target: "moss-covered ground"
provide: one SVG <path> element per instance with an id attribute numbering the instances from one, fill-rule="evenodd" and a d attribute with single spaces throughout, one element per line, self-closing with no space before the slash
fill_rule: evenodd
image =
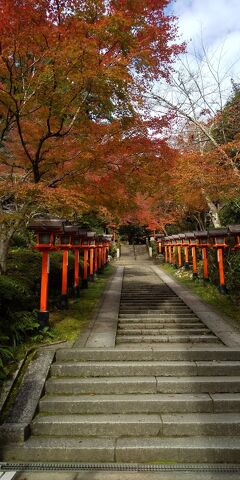
<path id="1" fill-rule="evenodd" d="M 235 321 L 240 327 L 240 307 L 235 303 L 233 298 L 229 295 L 225 295 L 221 294 L 216 286 L 210 283 L 206 283 L 201 279 L 192 279 L 191 271 L 183 269 L 176 269 L 172 266 L 167 264 L 161 264 L 160 266 L 165 272 L 173 277 L 177 281 L 187 287 L 200 297 L 203 301 L 210 305 L 219 313 L 224 314 Z"/>
<path id="2" fill-rule="evenodd" d="M 33 351 L 40 346 L 69 341 L 75 341 L 81 333 L 82 328 L 90 321 L 100 302 L 107 284 L 115 269 L 114 265 L 108 265 L 105 269 L 103 274 L 99 275 L 94 282 L 89 282 L 89 287 L 86 289 L 81 289 L 79 298 L 69 300 L 68 309 L 60 310 L 55 307 L 50 312 L 50 327 L 31 335 L 11 350 L 12 355 L 5 364 L 2 373 L 2 380 L 9 376 L 16 370 L 18 362 L 24 357 L 29 350 Z"/>
<path id="3" fill-rule="evenodd" d="M 89 283 L 89 288 L 81 290 L 80 297 L 74 300 L 70 300 L 68 310 L 59 310 L 51 313 L 51 327 L 52 341 L 74 341 L 81 333 L 82 327 L 86 325 L 92 317 L 93 313 L 97 307 L 99 303 L 109 278 L 112 275 L 114 268 L 111 264 L 105 270 L 104 274 L 99 276 L 94 282 Z"/>

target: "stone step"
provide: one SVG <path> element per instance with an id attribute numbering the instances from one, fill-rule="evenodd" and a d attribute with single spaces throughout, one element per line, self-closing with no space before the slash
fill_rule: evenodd
<path id="1" fill-rule="evenodd" d="M 88 437 L 106 437 L 135 436 L 155 436 L 162 435 L 162 423 L 160 415 L 154 414 L 111 414 L 100 414 L 96 415 L 62 415 L 38 416 L 31 425 L 31 431 L 33 435 L 64 436 L 75 437 L 73 436 Z"/>
<path id="2" fill-rule="evenodd" d="M 68 377 L 106 377 L 141 376 L 181 376 L 198 375 L 202 376 L 223 375 L 236 376 L 240 375 L 240 361 L 157 361 L 143 362 L 139 361 L 111 362 L 79 362 L 66 362 L 61 364 L 57 363 L 53 364 L 51 368 L 51 372 L 53 376 Z"/>
<path id="3" fill-rule="evenodd" d="M 121 297 L 121 301 L 126 303 L 131 302 L 144 302 L 151 301 L 159 303 L 170 303 L 174 302 L 182 304 L 184 304 L 184 302 L 180 297 L 174 296 L 171 297 L 167 296 L 160 296 L 153 293 L 154 294 L 144 295 L 139 293 L 138 295 L 132 295 L 134 294 L 127 296 L 122 294 Z"/>
<path id="4" fill-rule="evenodd" d="M 138 438 L 122 438 L 117 441 L 116 450 L 116 462 L 142 462 L 144 457 L 144 462 L 151 462 L 208 463 L 215 463 L 220 462 L 224 463 L 239 462 L 240 454 L 240 437 L 236 436 L 229 437 L 221 436 L 190 436 L 190 437 Z"/>
<path id="5" fill-rule="evenodd" d="M 120 306 L 120 308 L 119 312 L 122 313 L 127 312 L 125 313 L 131 312 L 138 313 L 136 312 L 143 313 L 144 311 L 149 312 L 159 312 L 159 311 L 168 313 L 169 312 L 187 313 L 191 313 L 191 311 L 188 307 L 184 306 L 175 306 L 177 307 L 171 306 L 168 307 L 164 305 L 159 306 L 157 309 L 154 305 L 151 309 L 150 305 L 147 306 L 135 306 L 137 307 L 132 306 L 126 307 L 128 306 Z"/>
<path id="6" fill-rule="evenodd" d="M 54 363 L 51 368 L 51 374 L 54 376 L 63 376 L 70 377 L 68 376 L 84 377 L 125 376 L 132 376 L 137 375 L 141 376 L 154 375 L 179 375 L 190 374 L 197 375 L 197 367 L 195 362 L 151 362 L 140 362 L 142 361 L 134 362 L 112 362 L 72 362 L 66 362 L 62 364 Z M 239 375 L 240 373 L 240 361 L 239 364 Z"/>
<path id="7" fill-rule="evenodd" d="M 131 321 L 122 321 L 122 320 L 118 322 L 118 328 L 119 330 L 130 329 L 137 329 L 135 330 L 142 329 L 165 329 L 163 330 L 171 329 L 175 330 L 176 328 L 179 329 L 184 330 L 185 328 L 189 328 L 195 331 L 201 329 L 206 329 L 206 328 L 203 323 L 199 322 L 184 322 L 180 323 L 174 322 L 170 323 L 164 322 L 158 321 L 160 322 L 146 322 L 144 323 L 143 321 L 139 322 L 135 319 Z"/>
<path id="8" fill-rule="evenodd" d="M 164 291 L 160 289 L 155 290 L 152 285 L 149 289 L 140 289 L 129 291 L 129 287 L 125 290 L 121 290 L 121 298 L 126 298 L 127 300 L 133 298 L 139 299 L 146 298 L 166 299 L 168 300 L 173 299 L 177 299 L 182 301 L 182 299 L 175 294 L 169 293 L 169 291 Z"/>
<path id="9" fill-rule="evenodd" d="M 170 343 L 220 343 L 219 339 L 215 336 L 210 334 L 208 335 L 185 335 L 181 334 L 177 335 L 170 334 L 172 335 L 150 335 L 148 332 L 144 335 L 133 335 L 118 335 L 116 339 L 116 345 L 123 343 L 148 343 L 146 344 L 156 343 L 158 344 L 167 342 Z"/>
<path id="10" fill-rule="evenodd" d="M 240 413 L 197 413 L 173 414 L 114 414 L 76 415 L 43 415 L 37 416 L 31 425 L 31 431 L 33 435 L 64 436 L 74 437 L 75 436 L 90 437 L 94 436 L 117 437 L 125 435 L 129 437 L 134 436 L 163 436 L 167 437 L 211 435 L 212 436 L 240 436 Z"/>
<path id="11" fill-rule="evenodd" d="M 186 394 L 164 394 L 157 393 L 153 394 L 130 394 L 110 395 L 106 394 L 102 395 L 71 395 L 67 396 L 55 395 L 47 395 L 40 400 L 40 410 L 41 414 L 99 414 L 148 413 L 168 413 L 213 412 L 214 407 L 214 403 L 209 394 L 192 393 Z"/>
<path id="12" fill-rule="evenodd" d="M 4 448 L 4 460 L 8 461 L 16 460 L 14 461 L 35 462 L 87 462 L 91 463 L 104 462 L 114 462 L 115 446 L 116 441 L 112 438 L 88 438 L 84 437 L 80 438 L 37 436 L 31 436 L 24 444 L 17 446 L 8 446 Z M 44 477 L 47 478 L 46 472 Z"/>
<path id="13" fill-rule="evenodd" d="M 138 306 L 147 305 L 154 305 L 179 306 L 186 306 L 183 301 L 177 299 L 171 300 L 163 300 L 154 298 L 154 297 L 150 299 L 136 298 L 137 299 L 130 298 L 129 300 L 123 299 L 121 296 L 121 305 L 127 305 L 125 306 L 136 305 L 140 305 Z"/>
<path id="14" fill-rule="evenodd" d="M 121 395 L 122 401 L 125 394 L 145 394 L 158 393 L 196 393 L 225 393 L 230 396 L 220 396 L 218 400 L 217 405 L 221 404 L 224 411 L 228 411 L 231 405 L 239 411 L 240 405 L 240 376 L 220 376 L 215 376 L 171 377 L 113 377 L 85 378 L 81 379 L 77 378 L 52 378 L 48 379 L 45 385 L 45 390 L 46 394 L 55 395 L 86 395 L 90 394 L 95 395 L 100 394 L 110 395 L 112 394 Z M 149 394 L 147 400 L 151 400 Z M 47 400 L 44 396 L 44 402 Z"/>
<path id="15" fill-rule="evenodd" d="M 237 394 L 240 393 L 240 376 L 198 376 L 192 377 L 157 377 L 157 391 L 160 393 L 209 393 L 213 394 L 218 393 L 230 393 L 234 394 L 229 398 L 229 406 L 232 402 L 236 407 L 237 410 L 240 406 L 238 403 L 240 396 Z M 225 397 L 221 396 L 220 397 L 223 403 L 223 411 L 227 411 L 226 401 Z M 216 407 L 215 402 L 214 404 L 214 410 Z"/>
<path id="16" fill-rule="evenodd" d="M 126 315 L 137 316 L 137 317 L 141 315 L 142 316 L 168 315 L 170 314 L 178 316 L 180 314 L 187 316 L 191 315 L 195 317 L 195 315 L 189 309 L 187 310 L 181 309 L 183 310 L 175 310 L 172 308 L 167 309 L 165 308 L 153 309 L 149 308 L 129 309 L 131 308 L 127 309 L 124 308 L 119 310 L 119 316 L 121 319 L 121 315 Z"/>
<path id="17" fill-rule="evenodd" d="M 155 336 L 162 335 L 196 335 L 205 335 L 205 333 L 209 333 L 211 331 L 205 327 L 197 328 L 193 329 L 185 327 L 184 329 L 170 328 L 172 329 L 166 328 L 158 328 L 156 327 L 151 329 L 149 328 L 146 329 L 138 326 L 138 328 L 131 328 L 131 326 L 127 328 L 118 329 L 117 335 L 123 335 L 121 336 L 128 335 L 157 335 Z"/>
<path id="18" fill-rule="evenodd" d="M 136 300 L 136 301 L 141 300 L 153 300 L 151 299 L 162 301 L 175 301 L 184 302 L 180 298 L 175 295 L 162 295 L 157 293 L 145 294 L 142 291 L 141 293 L 121 294 L 121 300 L 127 301 Z"/>
<path id="19" fill-rule="evenodd" d="M 228 437 L 222 436 L 168 437 L 147 437 L 143 438 L 135 437 L 123 437 L 116 440 L 102 437 L 91 438 L 81 437 L 76 438 L 62 437 L 33 436 L 23 444 L 4 447 L 4 458 L 6 462 L 14 458 L 15 461 L 38 462 L 60 462 L 83 462 L 104 462 L 137 463 L 148 462 L 153 462 L 164 463 L 168 462 L 181 463 L 239 463 L 240 451 L 240 439 L 238 436 Z"/>
<path id="20" fill-rule="evenodd" d="M 192 312 L 184 313 L 177 313 L 179 312 L 173 313 L 169 313 L 165 312 L 163 313 L 159 311 L 160 312 L 151 312 L 151 311 L 147 313 L 138 313 L 137 316 L 138 320 L 142 318 L 144 319 L 147 318 L 152 318 L 150 319 L 157 318 L 170 319 L 183 320 L 188 319 L 199 321 L 198 317 Z M 133 316 L 133 314 L 129 312 L 130 313 L 120 313 L 119 315 L 119 319 L 126 318 L 131 318 L 136 319 L 136 316 Z"/>
<path id="21" fill-rule="evenodd" d="M 92 361 L 96 362 L 117 361 L 123 362 L 128 361 L 169 361 L 190 360 L 194 361 L 205 360 L 236 361 L 240 361 L 240 349 L 232 349 L 221 345 L 211 346 L 205 345 L 203 349 L 196 346 L 189 346 L 189 349 L 183 349 L 182 346 L 176 346 L 162 345 L 161 348 L 156 347 L 148 349 L 134 348 L 131 346 L 119 350 L 115 348 L 102 349 L 84 348 L 85 349 L 75 348 L 61 348 L 56 353 L 56 358 L 57 362 L 68 361 Z"/>
<path id="22" fill-rule="evenodd" d="M 218 436 L 240 436 L 240 413 L 202 413 L 194 414 L 188 413 L 186 414 L 175 414 L 167 415 L 165 414 L 161 415 L 162 423 L 162 432 L 163 436 L 201 436 L 205 435 Z"/>
<path id="23" fill-rule="evenodd" d="M 164 283 L 157 277 L 148 278 L 148 279 L 153 280 L 149 282 L 139 281 L 134 284 L 134 281 L 127 281 L 127 277 L 125 276 L 123 280 L 122 292 L 127 294 L 130 292 L 137 292 L 140 290 L 145 290 L 150 292 L 151 293 L 152 291 L 157 292 L 160 294 L 166 294 L 174 296 L 176 296 L 176 293 L 175 293 Z M 143 276 L 144 280 L 146 280 L 147 279 L 146 275 Z M 157 283 L 156 281 L 154 282 L 157 278 Z"/>
<path id="24" fill-rule="evenodd" d="M 87 437 L 98 436 L 109 437 L 130 436 L 163 436 L 167 437 L 211 435 L 212 436 L 240 436 L 240 413 L 199 413 L 171 414 L 114 414 L 76 415 L 43 415 L 37 416 L 31 425 L 31 431 L 33 435 L 64 436 L 72 437 L 77 436 Z"/>
<path id="25" fill-rule="evenodd" d="M 175 318 L 171 316 L 167 316 L 167 319 L 163 316 L 141 316 L 143 315 L 139 316 L 140 315 L 134 317 L 130 316 L 126 315 L 128 316 L 121 316 L 118 323 L 121 324 L 127 323 L 131 322 L 140 324 L 145 323 L 158 323 L 165 324 L 169 323 L 174 324 L 178 324 L 180 325 L 186 323 L 193 323 L 197 325 L 200 324 L 202 325 L 202 321 L 201 323 L 198 318 L 194 317 L 185 317 Z"/>
<path id="26" fill-rule="evenodd" d="M 45 385 L 45 390 L 47 394 L 64 395 L 70 395 L 89 394 L 93 395 L 102 394 L 115 394 L 119 395 L 137 393 L 156 393 L 157 389 L 156 386 L 156 379 L 154 376 L 140 377 L 142 376 L 134 377 L 125 376 L 123 377 L 113 377 L 67 378 L 52 378 L 48 379 Z"/>
<path id="27" fill-rule="evenodd" d="M 151 301 L 158 302 L 165 302 L 169 303 L 173 302 L 182 303 L 184 304 L 183 300 L 176 296 L 164 296 L 156 294 L 151 294 L 145 295 L 142 293 L 140 293 L 135 295 L 133 294 L 128 295 L 130 296 L 125 295 L 121 295 L 121 302 L 126 302 L 126 303 L 134 301 L 135 302 L 143 301 L 144 302 L 153 302 Z"/>
<path id="28" fill-rule="evenodd" d="M 152 302 L 146 301 L 148 302 L 137 302 L 139 303 L 131 302 L 127 303 L 123 302 L 120 303 L 120 310 L 124 309 L 128 310 L 135 309 L 139 310 L 150 309 L 156 310 L 169 309 L 173 309 L 182 311 L 182 309 L 185 309 L 191 312 L 191 310 L 183 304 L 177 304 L 175 303 L 167 304 L 164 302 Z"/>

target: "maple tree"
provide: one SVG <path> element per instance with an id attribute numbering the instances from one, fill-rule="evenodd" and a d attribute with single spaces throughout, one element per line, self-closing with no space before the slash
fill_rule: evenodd
<path id="1" fill-rule="evenodd" d="M 119 137 L 126 138 L 132 124 L 136 124 L 136 119 L 147 114 L 142 94 L 149 82 L 168 75 L 171 62 L 183 48 L 175 43 L 176 30 L 173 18 L 166 15 L 165 10 L 169 0 L 55 0 L 2 0 L 0 7 L 0 173 L 1 208 L 0 251 L 0 271 L 6 271 L 6 257 L 10 238 L 19 226 L 27 217 L 40 211 L 53 211 L 74 208 L 84 212 L 94 202 L 101 206 L 98 198 L 91 194 L 90 184 L 98 178 L 103 190 L 114 175 L 116 184 L 115 195 L 118 195 L 117 167 L 116 160 L 109 159 L 107 166 L 103 155 L 105 144 L 119 143 Z M 108 178 L 104 173 L 107 169 L 113 172 Z M 125 196 L 123 190 L 118 197 Z"/>
<path id="2" fill-rule="evenodd" d="M 225 83 L 231 81 L 230 72 L 225 70 L 222 65 L 223 55 L 223 45 L 214 59 L 202 43 L 200 60 L 198 55 L 193 53 L 192 58 L 182 56 L 176 68 L 172 73 L 168 81 L 151 91 L 149 89 L 149 95 L 156 109 L 162 109 L 173 115 L 171 135 L 172 140 L 182 153 L 183 157 L 179 157 L 179 174 L 177 169 L 175 175 L 178 194 L 176 199 L 178 203 L 179 193 L 182 187 L 181 198 L 183 202 L 183 191 L 186 191 L 186 204 L 182 203 L 183 211 L 187 212 L 188 208 L 193 212 L 196 205 L 197 212 L 206 210 L 214 226 L 218 228 L 221 224 L 220 212 L 228 196 L 233 199 L 239 188 L 240 173 L 239 166 L 239 152 L 236 135 L 239 131 L 238 113 L 239 109 L 239 94 L 237 85 L 232 79 L 233 95 L 227 100 L 228 90 Z M 188 192 L 190 188 L 192 192 L 192 197 Z M 182 175 L 181 186 L 179 182 Z M 184 187 L 184 176 L 186 187 Z M 184 170 L 185 161 L 185 175 Z"/>

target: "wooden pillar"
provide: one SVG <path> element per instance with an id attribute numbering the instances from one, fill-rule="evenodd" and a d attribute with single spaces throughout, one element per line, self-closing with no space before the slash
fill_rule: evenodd
<path id="1" fill-rule="evenodd" d="M 177 247 L 175 244 L 173 247 L 173 264 L 177 269 Z"/>
<path id="2" fill-rule="evenodd" d="M 182 266 L 182 260 L 181 249 L 181 245 L 178 245 L 178 267 L 181 268 Z"/>
<path id="3" fill-rule="evenodd" d="M 102 248 L 100 245 L 98 248 L 98 273 L 102 273 Z"/>
<path id="4" fill-rule="evenodd" d="M 184 249 L 185 257 L 185 261 L 184 265 L 185 269 L 189 269 L 189 255 L 188 246 L 185 246 Z"/>
<path id="5" fill-rule="evenodd" d="M 105 262 L 106 254 L 106 248 L 104 245 L 102 248 L 102 269 L 104 269 L 106 261 Z"/>
<path id="6" fill-rule="evenodd" d="M 41 281 L 40 302 L 40 309 L 38 313 L 38 319 L 40 327 L 43 328 L 49 325 L 49 313 L 47 309 L 48 301 L 48 287 L 49 265 L 49 251 L 48 250 L 42 252 L 42 262 Z"/>
<path id="7" fill-rule="evenodd" d="M 221 248 L 217 248 L 217 255 L 219 271 L 219 289 L 222 294 L 226 294 L 227 292 L 225 282 L 224 264 L 223 255 L 223 249 Z"/>
<path id="8" fill-rule="evenodd" d="M 94 280 L 93 276 L 94 272 L 94 248 L 92 248 L 94 247 L 90 248 L 90 257 L 89 264 L 90 276 L 90 280 Z"/>
<path id="9" fill-rule="evenodd" d="M 66 307 L 68 303 L 68 250 L 64 250 L 63 252 L 62 263 L 62 281 L 61 300 L 61 307 Z"/>
<path id="10" fill-rule="evenodd" d="M 197 268 L 197 261 L 196 246 L 192 246 L 192 255 L 193 271 L 193 278 L 197 278 L 198 277 Z"/>
<path id="11" fill-rule="evenodd" d="M 207 251 L 207 247 L 203 247 L 202 250 L 203 266 L 203 275 L 204 281 L 209 281 L 209 275 L 208 266 Z"/>
<path id="12" fill-rule="evenodd" d="M 74 252 L 74 296 L 77 297 L 79 296 L 79 249 L 75 249 Z"/>
<path id="13" fill-rule="evenodd" d="M 168 263 L 168 247 L 166 244 L 164 248 L 165 250 L 165 263 Z"/>
<path id="14" fill-rule="evenodd" d="M 97 274 L 98 270 L 98 246 L 96 246 L 94 252 L 94 273 Z"/>
<path id="15" fill-rule="evenodd" d="M 88 247 L 86 247 L 84 248 L 83 263 L 84 263 L 83 268 L 83 276 L 82 287 L 84 288 L 88 288 Z"/>

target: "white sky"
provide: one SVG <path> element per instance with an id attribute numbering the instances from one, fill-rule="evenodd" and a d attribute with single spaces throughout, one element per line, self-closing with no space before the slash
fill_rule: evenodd
<path id="1" fill-rule="evenodd" d="M 175 72 L 172 76 L 170 84 L 163 81 L 157 82 L 152 90 L 173 105 L 178 106 L 185 114 L 196 115 L 203 120 L 208 120 L 215 117 L 216 112 L 222 110 L 232 91 L 231 79 L 240 84 L 240 0 L 175 0 L 167 8 L 167 12 L 178 17 L 179 32 L 180 40 L 187 42 L 187 52 L 177 58 L 174 67 Z M 157 101 L 152 109 L 156 113 L 163 113 L 167 106 L 165 102 Z M 177 131 L 181 127 L 181 123 L 176 126 Z"/>
<path id="2" fill-rule="evenodd" d="M 179 17 L 179 32 L 182 39 L 188 42 L 188 51 L 190 52 L 195 48 L 201 59 L 201 47 L 202 41 L 213 61 L 218 62 L 221 56 L 221 71 L 224 73 L 228 71 L 230 76 L 232 75 L 236 80 L 240 80 L 240 0 L 176 0 L 172 5 L 172 9 L 174 14 Z"/>

